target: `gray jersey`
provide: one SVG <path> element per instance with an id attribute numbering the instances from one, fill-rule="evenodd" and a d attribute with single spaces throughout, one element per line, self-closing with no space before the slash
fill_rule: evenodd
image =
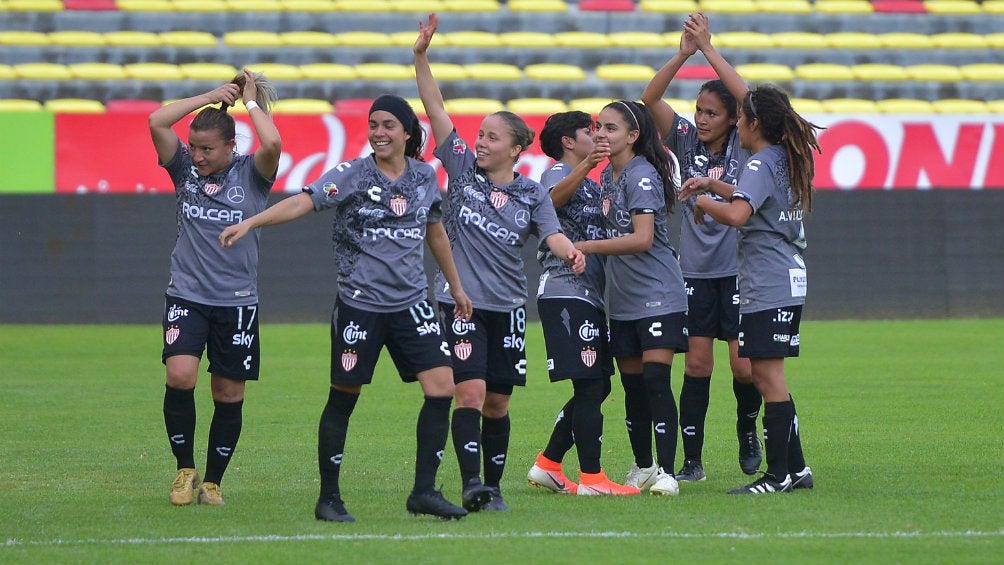
<path id="1" fill-rule="evenodd" d="M 705 224 L 699 225 L 693 221 L 694 202 L 695 196 L 682 203 L 682 215 L 680 246 L 680 259 L 683 275 L 689 278 L 717 278 L 734 276 L 738 273 L 737 254 L 737 232 L 735 228 L 717 222 L 709 216 L 705 216 Z M 679 162 L 682 182 L 695 177 L 709 177 L 735 185 L 740 168 L 750 156 L 749 152 L 740 146 L 737 131 L 734 127 L 725 145 L 724 153 L 714 155 L 698 137 L 697 127 L 677 113 L 673 126 L 673 132 L 664 140 Z M 713 198 L 722 201 L 717 195 L 709 194 Z"/>
<path id="2" fill-rule="evenodd" d="M 586 300 L 601 310 L 605 309 L 603 295 L 605 286 L 604 255 L 588 255 L 586 259 L 586 271 L 579 277 L 565 262 L 554 255 L 544 244 L 537 256 L 543 268 L 538 287 L 538 298 L 576 298 Z M 599 184 L 587 177 L 575 191 L 566 204 L 556 209 L 558 220 L 565 235 L 573 242 L 605 238 L 600 196 L 601 190 Z M 559 161 L 542 175 L 541 184 L 550 192 L 555 185 L 570 174 L 573 168 L 567 164 Z"/>
<path id="3" fill-rule="evenodd" d="M 423 262 L 426 224 L 441 221 L 441 198 L 435 173 L 430 165 L 408 158 L 406 171 L 393 182 L 379 170 L 372 155 L 344 162 L 327 171 L 318 179 L 302 189 L 310 194 L 316 210 L 335 208 L 333 224 L 333 248 L 338 271 L 339 295 L 347 305 L 370 311 L 390 312 L 407 308 L 426 297 L 428 287 Z"/>
<path id="4" fill-rule="evenodd" d="M 762 311 L 778 307 L 804 304 L 807 286 L 806 267 L 800 252 L 806 248 L 801 209 L 791 210 L 790 180 L 787 157 L 784 148 L 778 145 L 773 145 L 753 155 L 740 173 L 738 185 L 733 197 L 747 200 L 754 212 L 739 230 L 739 263 L 740 313 L 748 313 Z"/>
<path id="5" fill-rule="evenodd" d="M 601 173 L 602 193 L 602 205 L 608 237 L 615 238 L 633 233 L 632 215 L 637 214 L 654 214 L 654 234 L 652 247 L 649 251 L 627 255 L 610 255 L 606 266 L 609 279 L 609 315 L 611 319 L 629 321 L 670 313 L 687 311 L 687 298 L 680 265 L 668 238 L 665 197 L 663 185 L 655 168 L 642 156 L 636 156 L 625 168 L 617 180 L 613 180 L 611 164 Z"/>
<path id="6" fill-rule="evenodd" d="M 257 273 L 260 233 L 256 229 L 229 248 L 223 248 L 217 238 L 224 229 L 264 210 L 274 180 L 263 177 L 254 166 L 253 154 L 235 156 L 230 166 L 223 171 L 203 178 L 197 171 L 187 148 L 179 139 L 177 150 L 169 162 L 162 165 L 168 172 L 176 189 L 178 235 L 171 259 L 171 280 L 166 291 L 168 295 L 211 306 L 243 306 L 257 303 Z"/>
<path id="7" fill-rule="evenodd" d="M 476 164 L 476 155 L 457 134 L 455 129 L 448 138 L 434 150 L 434 154 L 442 162 L 449 179 L 444 215 L 444 225 L 448 233 L 455 262 L 466 292 L 477 309 L 506 312 L 525 304 L 527 298 L 526 279 L 520 249 L 532 234 L 541 240 L 561 231 L 553 205 L 547 193 L 539 183 L 518 174 L 511 183 L 496 187 Z M 435 289 L 437 300 L 452 303 L 445 278 L 438 272 Z"/>

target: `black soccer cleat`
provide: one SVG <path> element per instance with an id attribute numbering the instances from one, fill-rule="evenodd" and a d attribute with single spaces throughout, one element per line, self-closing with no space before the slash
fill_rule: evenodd
<path id="1" fill-rule="evenodd" d="M 407 511 L 413 515 L 432 515 L 440 518 L 444 520 L 459 519 L 469 514 L 468 511 L 447 501 L 440 491 L 433 490 L 426 492 L 418 493 L 412 492 L 407 499 L 406 504 Z"/>
<path id="2" fill-rule="evenodd" d="M 792 481 L 790 476 L 786 475 L 784 480 L 780 482 L 775 479 L 772 475 L 766 473 L 758 479 L 747 485 L 729 490 L 727 494 L 762 494 L 783 493 L 790 492 L 792 488 Z"/>
<path id="3" fill-rule="evenodd" d="M 492 494 L 490 502 L 483 507 L 483 510 L 488 511 L 494 511 L 505 512 L 510 510 L 503 498 L 499 487 L 489 487 Z"/>
<path id="4" fill-rule="evenodd" d="M 755 431 L 751 432 L 742 432 L 738 433 L 739 450 L 739 463 L 743 472 L 748 475 L 752 475 L 757 472 L 762 462 L 762 454 L 760 442 Z"/>
<path id="5" fill-rule="evenodd" d="M 491 502 L 492 498 L 492 489 L 482 484 L 479 478 L 474 478 L 469 481 L 462 491 L 462 502 L 463 508 L 469 512 L 478 512 Z"/>
<path id="6" fill-rule="evenodd" d="M 790 474 L 792 481 L 792 489 L 812 489 L 814 485 L 811 468 L 806 465 L 802 471 Z"/>
<path id="7" fill-rule="evenodd" d="M 676 474 L 676 478 L 678 482 L 696 482 L 706 480 L 706 474 L 703 468 L 701 460 L 686 460 L 681 468 Z"/>
<path id="8" fill-rule="evenodd" d="M 315 507 L 315 518 L 319 520 L 334 522 L 355 522 L 355 518 L 346 510 L 343 501 L 339 498 L 326 498 L 319 499 Z"/>

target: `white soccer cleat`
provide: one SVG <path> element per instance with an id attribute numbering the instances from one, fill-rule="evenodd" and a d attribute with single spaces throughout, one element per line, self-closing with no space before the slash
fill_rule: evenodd
<path id="1" fill-rule="evenodd" d="M 641 468 L 634 462 L 625 479 L 624 485 L 636 487 L 640 490 L 644 490 L 653 485 L 656 481 L 659 468 L 654 462 L 651 467 Z"/>
<path id="2" fill-rule="evenodd" d="M 661 495 L 674 496 L 679 493 L 679 487 L 678 482 L 672 474 L 665 472 L 660 466 L 657 473 L 655 482 L 651 486 L 649 490 L 650 494 L 655 495 Z"/>

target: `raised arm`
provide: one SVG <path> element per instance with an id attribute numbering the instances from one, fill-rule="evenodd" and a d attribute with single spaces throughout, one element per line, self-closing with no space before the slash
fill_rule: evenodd
<path id="1" fill-rule="evenodd" d="M 255 74 L 245 68 L 243 72 L 244 82 L 242 97 L 245 106 L 254 101 L 252 107 L 247 109 L 257 135 L 260 146 L 253 156 L 256 169 L 267 178 L 272 178 L 277 170 L 282 148 L 282 143 L 280 135 L 270 115 L 269 100 L 259 100 L 259 89 Z"/>
<path id="2" fill-rule="evenodd" d="M 708 16 L 703 12 L 698 12 L 690 17 L 684 25 L 684 35 L 690 34 L 694 39 L 698 48 L 714 69 L 726 87 L 738 101 L 742 101 L 749 89 L 746 83 L 732 66 L 717 51 L 711 43 L 711 34 L 709 26 Z"/>
<path id="3" fill-rule="evenodd" d="M 656 73 L 643 91 L 642 100 L 652 114 L 661 138 L 669 135 L 677 112 L 663 98 L 672 80 L 683 65 L 697 50 L 697 46 L 692 35 L 685 28 L 681 36 L 679 49 L 667 63 Z"/>
<path id="4" fill-rule="evenodd" d="M 237 224 L 229 226 L 223 230 L 219 236 L 220 246 L 229 247 L 245 236 L 250 230 L 270 225 L 277 225 L 294 220 L 305 215 L 314 209 L 313 201 L 309 193 L 303 192 L 282 200 L 263 211 Z"/>
<path id="5" fill-rule="evenodd" d="M 149 117 L 149 127 L 154 145 L 161 163 L 166 163 L 172 159 L 177 149 L 178 138 L 173 129 L 174 124 L 192 112 L 204 106 L 224 102 L 232 106 L 240 94 L 240 88 L 231 81 L 209 92 L 173 102 L 154 111 Z"/>
<path id="6" fill-rule="evenodd" d="M 416 78 L 419 93 L 425 109 L 426 115 L 430 121 L 435 142 L 437 146 L 448 137 L 455 127 L 446 111 L 442 94 L 433 76 L 427 55 L 427 51 L 430 45 L 438 24 L 438 17 L 434 13 L 429 15 L 428 25 L 420 21 L 420 33 L 413 47 Z"/>

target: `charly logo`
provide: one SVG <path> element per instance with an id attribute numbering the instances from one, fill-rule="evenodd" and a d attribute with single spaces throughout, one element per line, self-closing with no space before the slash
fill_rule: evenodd
<path id="1" fill-rule="evenodd" d="M 390 207 L 394 214 L 400 217 L 405 213 L 408 204 L 406 198 L 403 196 L 397 195 L 390 198 Z"/>
<path id="2" fill-rule="evenodd" d="M 242 186 L 236 186 L 228 189 L 227 192 L 227 197 L 233 204 L 238 204 L 244 201 L 245 197 L 245 192 Z"/>
<path id="3" fill-rule="evenodd" d="M 348 349 L 344 351 L 341 356 L 341 364 L 344 370 L 348 372 L 352 370 L 356 365 L 358 360 L 358 356 L 355 350 Z"/>
<path id="4" fill-rule="evenodd" d="M 454 353 L 458 359 L 463 360 L 467 360 L 470 356 L 472 352 L 472 345 L 470 341 L 462 340 L 454 345 Z"/>
<path id="5" fill-rule="evenodd" d="M 497 209 L 501 208 L 507 204 L 509 200 L 509 195 L 499 190 L 492 190 L 489 196 L 490 200 L 495 207 Z"/>

